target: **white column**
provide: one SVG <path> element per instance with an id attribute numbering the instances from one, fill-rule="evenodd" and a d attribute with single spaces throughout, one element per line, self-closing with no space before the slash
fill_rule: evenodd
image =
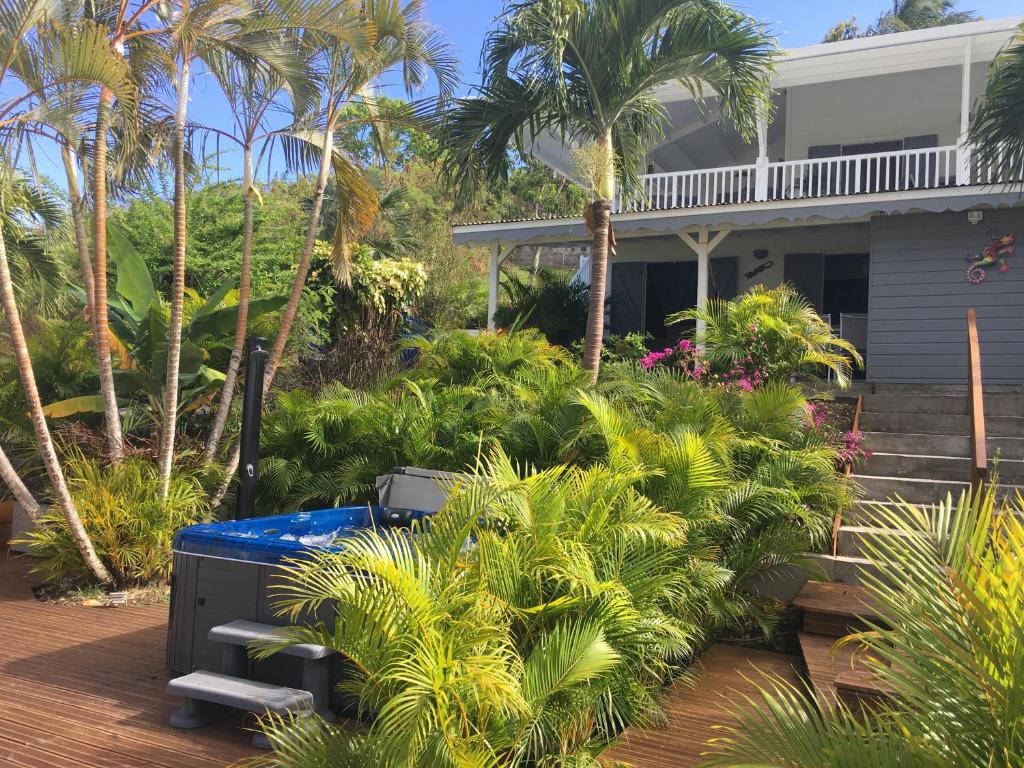
<path id="1" fill-rule="evenodd" d="M 769 162 L 767 140 L 767 117 L 762 113 L 758 118 L 757 128 L 758 148 L 758 156 L 756 161 L 755 194 L 754 201 L 766 201 L 768 197 L 768 172 Z"/>
<path id="2" fill-rule="evenodd" d="M 969 36 L 964 45 L 962 69 L 960 118 L 960 135 L 958 143 L 958 162 L 957 183 L 961 185 L 970 184 L 972 161 L 971 150 L 967 140 L 970 117 L 970 84 L 972 53 L 972 40 Z"/>
<path id="3" fill-rule="evenodd" d="M 697 239 L 685 232 L 676 233 L 685 244 L 696 254 L 698 268 L 696 305 L 699 309 L 707 303 L 709 297 L 710 255 L 728 234 L 729 230 L 725 229 L 718 231 L 713 238 L 709 238 L 709 228 L 706 224 L 699 228 Z M 696 329 L 698 334 L 702 333 L 705 328 L 705 323 L 698 320 Z"/>
<path id="4" fill-rule="evenodd" d="M 498 301 L 500 267 L 501 259 L 501 245 L 497 242 L 492 246 L 489 261 L 487 326 L 489 330 L 495 330 L 495 317 Z"/>
<path id="5" fill-rule="evenodd" d="M 696 305 L 699 309 L 706 304 L 709 296 L 709 280 L 710 256 L 708 230 L 708 226 L 701 226 L 698 237 L 697 262 L 697 288 Z M 699 337 L 704 331 L 706 324 L 703 320 L 698 320 L 696 324 L 696 331 Z"/>

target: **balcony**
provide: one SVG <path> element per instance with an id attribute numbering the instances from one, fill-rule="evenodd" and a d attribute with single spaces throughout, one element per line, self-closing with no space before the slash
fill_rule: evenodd
<path id="1" fill-rule="evenodd" d="M 623 198 L 621 194 L 615 199 L 613 210 L 619 213 L 698 208 L 714 206 L 829 198 L 845 196 L 930 190 L 967 185 L 1006 185 L 1024 180 L 1024 164 L 1001 157 L 989 166 L 983 166 L 966 156 L 961 164 L 961 148 L 954 145 L 880 153 L 838 156 L 666 173 L 649 174 L 642 177 L 643 191 L 641 195 Z"/>

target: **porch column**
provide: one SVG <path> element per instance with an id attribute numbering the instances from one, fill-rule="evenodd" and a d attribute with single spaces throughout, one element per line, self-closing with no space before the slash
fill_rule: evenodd
<path id="1" fill-rule="evenodd" d="M 758 149 L 758 156 L 756 161 L 754 201 L 766 201 L 768 197 L 768 177 L 769 163 L 767 135 L 767 117 L 762 113 L 758 118 L 757 127 Z"/>
<path id="2" fill-rule="evenodd" d="M 969 36 L 964 45 L 962 71 L 960 119 L 960 135 L 958 143 L 958 159 L 957 184 L 962 185 L 969 184 L 971 180 L 972 160 L 971 148 L 967 140 L 970 118 L 970 80 L 972 56 L 972 40 Z"/>
<path id="3" fill-rule="evenodd" d="M 718 231 L 715 236 L 711 239 L 708 225 L 704 225 L 699 228 L 696 239 L 690 234 L 682 231 L 676 234 L 696 253 L 698 266 L 696 307 L 700 308 L 705 305 L 709 297 L 710 256 L 714 249 L 725 239 L 729 231 L 725 229 Z M 706 324 L 699 319 L 696 326 L 697 334 L 703 333 Z"/>
<path id="4" fill-rule="evenodd" d="M 511 251 L 510 247 L 503 255 L 501 243 L 496 241 L 492 246 L 489 261 L 487 326 L 489 330 L 495 330 L 495 317 L 498 301 L 500 268 L 501 264 Z"/>

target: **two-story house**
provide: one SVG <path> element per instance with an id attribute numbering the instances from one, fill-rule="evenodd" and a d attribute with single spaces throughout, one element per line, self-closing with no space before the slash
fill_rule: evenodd
<path id="1" fill-rule="evenodd" d="M 609 267 L 607 328 L 612 332 L 645 331 L 657 340 L 673 340 L 683 329 L 665 326 L 666 314 L 699 304 L 710 296 L 730 297 L 759 283 L 770 287 L 786 280 L 803 292 L 832 323 L 867 353 L 867 379 L 877 382 L 963 382 L 966 362 L 965 308 L 977 308 L 987 384 L 1024 383 L 1024 198 L 1020 193 L 1021 169 L 983 167 L 963 140 L 972 109 L 983 96 L 987 67 L 1024 18 L 978 22 L 799 48 L 780 56 L 773 79 L 774 115 L 762 124 L 756 143 L 747 143 L 718 115 L 713 98 L 702 107 L 679 85 L 668 85 L 658 93 L 672 121 L 659 145 L 650 151 L 642 196 L 615 200 L 613 221 L 619 243 Z M 497 307 L 499 266 L 515 246 L 527 244 L 586 245 L 590 238 L 582 219 L 572 218 L 464 224 L 453 228 L 454 242 L 491 244 L 490 308 Z M 548 136 L 537 141 L 534 153 L 557 171 L 572 177 L 570 150 Z M 990 241 L 1004 237 L 1007 245 L 990 264 L 971 269 L 968 259 L 980 259 Z M 1013 235 L 1022 237 L 1018 255 L 1009 254 Z"/>

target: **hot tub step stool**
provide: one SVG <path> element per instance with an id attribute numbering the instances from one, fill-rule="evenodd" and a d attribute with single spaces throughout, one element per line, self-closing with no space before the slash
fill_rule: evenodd
<path id="1" fill-rule="evenodd" d="M 302 716 L 315 712 L 325 719 L 332 720 L 336 717 L 329 707 L 330 679 L 329 658 L 336 653 L 331 648 L 313 644 L 297 644 L 288 646 L 277 652 L 302 659 L 302 675 L 301 688 L 291 688 L 249 679 L 248 647 L 255 642 L 270 642 L 281 639 L 281 627 L 249 621 L 239 620 L 211 628 L 208 635 L 209 640 L 223 644 L 221 672 L 199 671 L 171 680 L 167 689 L 168 694 L 185 697 L 185 706 L 171 714 L 170 725 L 180 728 L 195 728 L 215 722 L 224 716 L 227 707 L 263 714 L 269 712 L 280 714 L 292 713 Z M 269 744 L 263 733 L 257 733 L 252 740 L 257 747 L 268 748 Z"/>
<path id="2" fill-rule="evenodd" d="M 249 668 L 247 648 L 256 642 L 271 642 L 281 639 L 281 627 L 251 621 L 237 620 L 212 628 L 208 633 L 209 640 L 223 644 L 221 673 L 237 677 L 247 677 Z M 302 670 L 301 689 L 308 691 L 313 695 L 315 711 L 322 717 L 333 721 L 334 715 L 329 706 L 330 684 L 330 657 L 336 654 L 334 650 L 320 645 L 310 644 L 294 644 L 283 648 L 276 653 L 302 658 Z"/>
<path id="3" fill-rule="evenodd" d="M 270 712 L 283 715 L 291 713 L 301 716 L 311 714 L 314 709 L 314 696 L 309 691 L 296 689 L 234 677 L 214 672 L 198 671 L 169 681 L 167 689 L 168 695 L 185 697 L 185 705 L 170 716 L 170 725 L 179 728 L 195 728 L 214 723 L 226 715 L 225 708 L 231 708 L 263 714 Z M 269 746 L 266 737 L 260 732 L 253 737 L 253 744 L 264 749 Z"/>

